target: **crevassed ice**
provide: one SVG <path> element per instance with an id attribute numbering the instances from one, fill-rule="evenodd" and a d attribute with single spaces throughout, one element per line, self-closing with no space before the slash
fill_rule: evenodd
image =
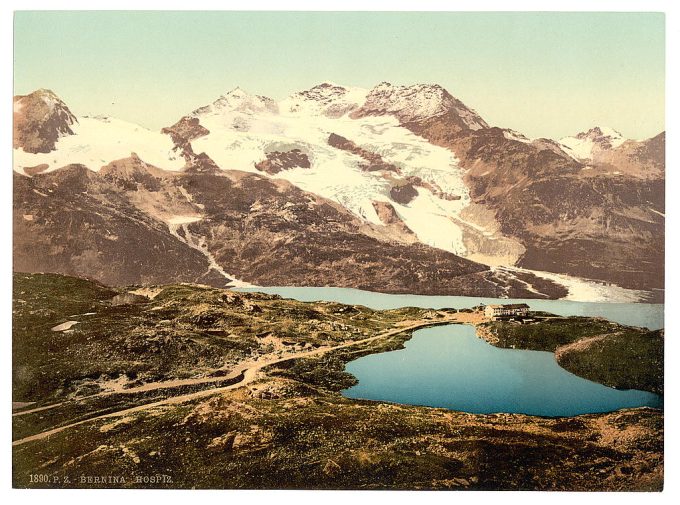
<path id="1" fill-rule="evenodd" d="M 382 116 L 351 119 L 346 115 L 339 118 L 331 118 L 321 115 L 285 113 L 242 114 L 237 111 L 223 111 L 200 114 L 200 123 L 212 133 L 191 142 L 196 153 L 204 151 L 222 168 L 260 173 L 254 165 L 265 158 L 268 149 L 297 148 L 309 156 L 312 167 L 308 169 L 298 168 L 282 171 L 272 177 L 287 180 L 301 188 L 337 202 L 368 222 L 381 224 L 372 204 L 373 201 L 389 201 L 406 224 L 424 243 L 458 254 L 466 253 L 461 230 L 449 216 L 457 216 L 470 201 L 469 193 L 463 181 L 463 174 L 454 155 L 446 149 L 432 145 L 421 137 L 400 126 L 395 118 Z M 428 182 L 435 183 L 445 192 L 459 196 L 461 200 L 443 200 L 432 195 L 428 189 L 417 187 L 418 196 L 407 205 L 400 205 L 389 198 L 391 183 L 378 173 L 364 172 L 358 167 L 364 160 L 353 154 L 329 146 L 327 140 L 331 133 L 342 135 L 365 149 L 380 154 L 384 160 L 399 167 L 404 176 L 417 176 Z"/>

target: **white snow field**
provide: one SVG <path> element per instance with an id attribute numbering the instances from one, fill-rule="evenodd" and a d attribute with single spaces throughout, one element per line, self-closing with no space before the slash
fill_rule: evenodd
<path id="1" fill-rule="evenodd" d="M 474 255 L 476 251 L 467 250 L 463 232 L 477 235 L 487 241 L 505 240 L 497 232 L 497 222 L 467 222 L 461 213 L 472 203 L 463 179 L 464 173 L 452 151 L 434 145 L 399 125 L 399 119 L 406 121 L 433 117 L 453 111 L 472 129 L 488 127 L 483 119 L 435 85 L 395 86 L 383 82 L 371 90 L 326 83 L 298 92 L 279 102 L 237 88 L 191 113 L 210 133 L 191 142 L 195 153 L 206 152 L 222 170 L 239 170 L 288 181 L 302 189 L 337 202 L 368 223 L 382 224 L 373 206 L 374 201 L 389 202 L 406 225 L 422 243 L 464 256 Z M 166 170 L 179 171 L 186 163 L 168 135 L 113 118 L 81 116 L 71 127 L 75 134 L 59 137 L 53 152 L 33 154 L 14 148 L 14 170 L 26 176 L 24 169 L 44 164 L 52 171 L 69 164 L 82 164 L 95 171 L 113 161 L 128 157 L 134 151 L 144 162 Z M 642 293 L 583 279 L 546 272 L 532 272 L 569 288 L 566 299 L 596 301 L 637 301 Z M 593 128 L 587 132 L 559 140 L 566 153 L 580 161 L 589 161 L 601 150 L 618 147 L 627 139 L 611 128 Z M 247 285 L 222 269 L 205 247 L 204 238 L 191 235 L 188 225 L 202 219 L 199 213 L 202 207 L 185 194 L 197 213 L 170 214 L 162 218 L 175 238 L 204 253 L 210 266 L 234 286 Z M 297 148 L 309 158 L 310 168 L 294 167 L 271 176 L 254 167 L 274 151 L 286 152 Z M 366 161 L 358 155 L 330 146 L 328 140 L 331 133 L 344 137 L 366 151 L 379 154 L 384 161 L 398 167 L 399 171 L 367 171 L 360 168 Z M 437 191 L 415 184 L 417 194 L 408 204 L 401 204 L 390 197 L 391 187 L 407 183 L 408 177 L 418 177 Z M 532 140 L 513 130 L 504 130 L 505 137 L 528 143 Z M 505 267 L 499 270 L 509 275 L 521 268 Z M 71 321 L 53 328 L 62 332 Z M 492 257 L 477 260 L 496 264 Z M 359 109 L 368 116 L 352 113 Z M 23 105 L 15 102 L 15 111 Z M 442 193 L 454 198 L 441 198 Z"/>
<path id="2" fill-rule="evenodd" d="M 460 211 L 471 202 L 463 179 L 463 172 L 450 150 L 435 146 L 399 125 L 397 119 L 391 116 L 374 116 L 352 119 L 348 112 L 362 104 L 367 91 L 355 87 L 335 96 L 305 96 L 299 93 L 284 100 L 274 107 L 268 102 L 237 89 L 220 98 L 212 105 L 199 109 L 193 114 L 210 133 L 191 142 L 195 152 L 205 152 L 222 168 L 262 173 L 254 165 L 265 159 L 268 152 L 298 149 L 309 156 L 311 168 L 295 168 L 282 171 L 271 177 L 286 179 L 300 188 L 338 202 L 366 221 L 381 224 L 371 202 L 376 201 L 390 202 L 400 217 L 423 243 L 459 254 L 466 254 L 461 228 L 453 221 L 460 218 Z M 362 171 L 360 165 L 364 160 L 359 156 L 330 146 L 327 141 L 331 133 L 343 136 L 365 150 L 380 154 L 385 161 L 399 167 L 402 175 Z M 416 176 L 439 187 L 446 193 L 459 196 L 460 200 L 445 200 L 418 186 L 418 196 L 404 206 L 390 199 L 389 193 L 394 181 L 402 180 L 408 176 Z"/>
<path id="3" fill-rule="evenodd" d="M 14 149 L 14 169 L 23 173 L 23 168 L 45 164 L 50 167 L 44 171 L 48 172 L 70 164 L 82 164 L 95 171 L 113 161 L 128 157 L 133 151 L 146 163 L 169 170 L 180 170 L 186 162 L 178 153 L 173 151 L 174 145 L 169 136 L 152 131 L 135 124 L 109 117 L 77 117 L 77 123 L 71 125 L 74 135 L 63 136 L 58 139 L 54 151 L 47 153 L 27 153 L 21 149 Z"/>

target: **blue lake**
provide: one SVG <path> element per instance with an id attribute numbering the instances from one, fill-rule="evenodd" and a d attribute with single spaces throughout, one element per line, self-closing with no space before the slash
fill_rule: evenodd
<path id="1" fill-rule="evenodd" d="M 653 393 L 633 390 L 620 391 L 583 379 L 561 368 L 555 360 L 554 353 L 497 348 L 477 337 L 473 327 L 466 325 L 449 325 L 416 331 L 402 350 L 365 356 L 347 364 L 346 370 L 359 380 L 359 384 L 342 392 L 348 397 L 445 408 L 474 413 L 521 413 L 545 416 L 569 416 L 587 413 L 605 412 L 639 406 L 662 407 L 663 400 Z M 622 324 L 657 329 L 664 327 L 664 304 L 626 303 L 594 303 L 558 300 L 499 299 L 451 296 L 401 295 L 379 293 L 348 288 L 320 287 L 258 287 L 240 290 L 265 292 L 303 301 L 328 301 L 366 306 L 375 309 L 390 309 L 403 307 L 442 308 L 467 308 L 484 303 L 528 303 L 532 310 L 541 310 L 564 316 L 602 317 Z"/>
<path id="2" fill-rule="evenodd" d="M 342 392 L 348 398 L 377 400 L 445 408 L 473 413 L 520 413 L 544 416 L 571 416 L 580 414 L 613 411 L 618 409 L 644 406 L 662 407 L 662 399 L 653 393 L 634 390 L 617 390 L 581 378 L 565 370 L 558 365 L 552 353 L 546 352 L 496 348 L 476 336 L 474 327 L 466 325 L 449 325 L 418 330 L 401 350 L 365 356 L 347 364 L 346 370 L 358 378 L 359 384 Z"/>
<path id="3" fill-rule="evenodd" d="M 324 287 L 258 287 L 256 288 L 241 288 L 240 291 L 255 291 L 273 294 L 302 301 L 331 301 L 348 304 L 361 305 L 375 309 L 391 309 L 404 307 L 441 308 L 449 307 L 458 309 L 472 307 L 481 303 L 528 303 L 533 310 L 547 311 L 558 315 L 603 317 L 621 324 L 658 329 L 664 327 L 664 305 L 643 303 L 594 303 L 559 300 L 503 299 L 451 296 L 438 296 L 380 293 L 348 288 Z"/>

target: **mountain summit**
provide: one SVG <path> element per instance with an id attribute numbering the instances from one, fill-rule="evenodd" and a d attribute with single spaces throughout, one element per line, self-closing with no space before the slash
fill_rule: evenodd
<path id="1" fill-rule="evenodd" d="M 324 115 L 330 117 L 339 117 L 359 107 L 364 103 L 368 91 L 362 88 L 342 86 L 328 81 L 317 85 L 307 90 L 297 92 L 280 102 L 280 109 L 282 113 L 318 115 Z"/>
<path id="2" fill-rule="evenodd" d="M 474 130 L 490 127 L 487 123 L 473 110 L 464 105 L 461 101 L 452 96 L 447 90 L 436 84 L 419 84 L 408 86 L 395 86 L 387 82 L 381 82 L 368 93 L 365 103 L 355 115 L 356 117 L 389 114 L 393 115 L 402 123 L 426 120 L 452 113 L 459 117 L 467 128 Z"/>
<path id="3" fill-rule="evenodd" d="M 254 113 L 267 112 L 275 113 L 278 112 L 278 107 L 275 101 L 271 98 L 259 95 L 252 95 L 239 87 L 237 87 L 222 95 L 210 105 L 202 107 L 193 111 L 192 116 L 198 116 L 211 113 L 232 112 Z"/>
<path id="4" fill-rule="evenodd" d="M 567 137 L 560 139 L 560 143 L 566 148 L 566 151 L 576 159 L 582 161 L 593 160 L 597 153 L 619 147 L 626 140 L 621 133 L 612 128 L 595 126 L 586 132 L 581 132 L 572 137 Z"/>
<path id="5" fill-rule="evenodd" d="M 227 277 L 254 283 L 316 284 L 450 294 L 560 296 L 553 285 L 541 286 L 555 273 L 600 280 L 628 288 L 648 290 L 663 287 L 663 267 L 665 134 L 641 142 L 627 140 L 617 131 L 599 126 L 560 141 L 527 138 L 518 132 L 488 125 L 478 114 L 437 84 L 394 85 L 384 81 L 370 90 L 323 82 L 279 102 L 235 88 L 158 132 L 110 117 L 75 117 L 54 93 L 44 90 L 15 98 L 15 188 L 26 189 L 15 203 L 16 229 L 23 229 L 21 251 L 36 251 L 41 235 L 72 245 L 69 253 L 57 258 L 46 248 L 44 262 L 22 264 L 28 270 L 46 271 L 59 263 L 64 273 L 80 272 L 114 283 L 124 272 L 109 274 L 95 253 L 104 247 L 112 258 L 125 253 L 130 266 L 140 258 L 121 245 L 153 235 L 155 249 L 192 264 L 190 279 L 210 278 L 223 285 Z M 96 217 L 105 199 L 113 209 L 105 220 L 82 214 L 56 216 L 76 199 Z M 126 280 L 159 279 L 160 272 L 147 265 Z M 337 262 L 355 255 L 364 250 L 366 262 L 339 270 Z M 273 273 L 278 261 L 299 261 L 296 268 Z M 58 229 L 72 218 L 77 225 L 67 237 Z M 529 277 L 527 271 L 510 273 L 504 267 L 528 268 L 544 280 Z M 586 299 L 593 302 L 603 288 L 590 286 Z M 91 246 L 83 250 L 81 235 L 100 229 L 91 235 Z M 253 200 L 250 193 L 259 189 L 270 196 Z M 225 214 L 225 195 L 229 195 L 235 207 Z M 125 231 L 115 232 L 118 217 L 127 223 Z M 622 293 L 620 300 L 637 299 L 638 294 Z M 79 179 L 63 177 L 67 166 Z M 363 275 L 364 267 L 382 272 Z M 305 254 L 315 243 L 315 254 Z"/>
<path id="6" fill-rule="evenodd" d="M 14 97 L 14 130 L 13 147 L 22 149 L 28 153 L 47 153 L 54 149 L 55 144 L 60 137 L 73 134 L 71 127 L 78 121 L 62 100 L 51 90 L 40 89 L 28 95 Z"/>

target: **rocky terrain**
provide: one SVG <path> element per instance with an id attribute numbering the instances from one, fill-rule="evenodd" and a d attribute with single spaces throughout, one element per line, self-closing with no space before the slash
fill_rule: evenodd
<path id="1" fill-rule="evenodd" d="M 300 151 L 299 149 L 292 149 L 294 150 L 284 152 L 274 151 L 267 153 L 266 159 L 254 165 L 257 169 L 270 175 L 274 175 L 282 171 L 297 167 L 306 168 L 310 168 L 310 162 L 308 156 Z"/>
<path id="2" fill-rule="evenodd" d="M 531 291 L 523 280 L 503 277 L 486 267 L 441 250 L 410 241 L 396 242 L 391 235 L 396 228 L 389 226 L 373 226 L 361 221 L 339 205 L 301 190 L 291 184 L 248 173 L 202 170 L 200 166 L 181 172 L 168 172 L 152 166 L 134 156 L 112 162 L 96 173 L 79 164 L 28 177 L 14 173 L 14 270 L 19 271 L 60 273 L 93 278 L 111 285 L 142 283 L 195 282 L 216 286 L 232 285 L 235 280 L 260 285 L 334 285 L 389 292 L 483 296 L 554 297 L 566 292 L 560 285 L 536 279 L 537 290 Z"/>
<path id="3" fill-rule="evenodd" d="M 129 221 L 115 237 L 150 229 L 156 258 L 169 249 L 171 256 L 158 262 L 163 271 L 179 254 L 183 273 L 174 279 L 197 281 L 210 269 L 209 277 L 234 277 L 251 282 L 348 286 L 396 292 L 522 296 L 563 296 L 567 289 L 520 289 L 521 281 L 505 282 L 483 265 L 519 267 L 586 278 L 659 295 L 663 289 L 665 205 L 665 133 L 643 141 L 627 140 L 615 130 L 598 127 L 560 140 L 530 139 L 517 132 L 488 125 L 477 113 L 438 85 L 397 86 L 383 82 L 369 90 L 323 83 L 279 102 L 236 88 L 157 133 L 107 117 L 76 117 L 54 93 L 45 89 L 15 99 L 15 173 L 42 181 L 28 181 L 16 176 L 15 219 L 20 224 L 14 262 L 20 270 L 51 271 L 87 275 L 112 284 L 174 280 L 154 275 L 132 247 L 116 247 L 124 266 L 104 275 L 100 266 L 114 255 L 106 250 L 112 240 L 90 239 L 76 246 L 62 231 L 48 228 L 68 220 L 70 233 L 96 234 L 114 206 L 117 220 Z M 57 213 L 60 205 L 38 199 L 43 181 L 61 185 L 71 176 L 45 175 L 83 165 L 93 172 L 86 177 L 100 185 L 101 167 L 131 163 L 152 168 L 156 189 L 122 184 L 117 176 L 115 204 L 90 187 L 72 199 L 83 201 L 80 212 L 96 214 L 90 220 Z M 247 211 L 208 187 L 212 183 L 228 193 L 235 185 L 228 181 L 276 189 L 281 205 L 251 201 L 257 210 L 242 227 L 228 211 L 243 217 Z M 158 236 L 164 223 L 149 208 L 180 194 L 196 192 L 195 199 L 214 211 L 209 216 L 193 204 L 191 223 L 171 223 L 165 237 Z M 295 260 L 291 273 L 260 271 L 273 268 L 275 258 Z M 40 206 L 50 219 L 29 221 Z M 84 249 L 104 247 L 100 258 Z M 181 237 L 190 228 L 196 240 Z M 60 245 L 47 246 L 50 234 Z M 54 194 L 75 191 L 62 186 Z M 253 262 L 254 274 L 243 263 Z M 197 265 L 183 267 L 196 257 Z M 258 179 L 239 172 L 263 175 Z M 31 258 L 20 257 L 35 249 Z M 303 231 L 300 222 L 313 227 Z M 322 206 L 300 202 L 325 202 Z"/>
<path id="4" fill-rule="evenodd" d="M 276 488 L 367 489 L 661 490 L 663 479 L 663 412 L 646 408 L 568 418 L 543 418 L 512 414 L 477 415 L 438 409 L 345 399 L 338 392 L 356 380 L 344 371 L 344 364 L 364 354 L 399 348 L 416 327 L 466 320 L 473 314 L 453 310 L 401 309 L 384 312 L 333 303 L 303 303 L 255 293 L 240 293 L 189 285 L 111 288 L 90 281 L 57 275 L 15 274 L 13 314 L 14 375 L 13 380 L 13 483 L 15 487 Z M 553 328 L 554 341 L 562 341 L 564 329 Z M 601 351 L 617 358 L 616 345 Z M 608 331 L 607 322 L 596 322 L 598 331 Z M 578 319 L 583 334 L 588 332 L 585 319 Z M 40 482 L 31 482 L 31 474 L 44 475 Z"/>
<path id="5" fill-rule="evenodd" d="M 71 126 L 78 121 L 62 100 L 49 90 L 40 89 L 28 95 L 14 97 L 14 127 L 13 148 L 20 148 L 29 153 L 47 153 L 53 150 L 59 137 L 66 135 L 74 135 Z"/>
<path id="6" fill-rule="evenodd" d="M 473 201 L 493 211 L 504 234 L 518 239 L 526 249 L 517 265 L 530 269 L 564 273 L 616 283 L 624 287 L 643 289 L 663 288 L 664 271 L 665 183 L 663 169 L 665 135 L 661 135 L 642 143 L 627 143 L 612 151 L 602 151 L 595 158 L 595 169 L 572 158 L 553 143 L 542 141 L 529 142 L 509 136 L 501 128 L 467 129 L 448 115 L 404 125 L 434 143 L 452 149 L 467 170 L 466 179 Z M 611 171 L 621 164 L 621 170 Z"/>

